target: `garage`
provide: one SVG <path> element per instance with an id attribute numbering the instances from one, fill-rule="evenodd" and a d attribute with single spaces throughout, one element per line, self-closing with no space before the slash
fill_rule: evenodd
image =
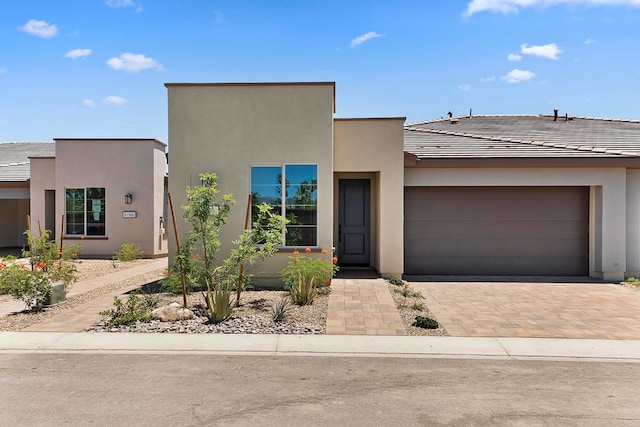
<path id="1" fill-rule="evenodd" d="M 405 214 L 404 231 L 405 253 L 405 276 L 433 275 L 528 275 L 589 276 L 589 187 L 405 187 Z"/>

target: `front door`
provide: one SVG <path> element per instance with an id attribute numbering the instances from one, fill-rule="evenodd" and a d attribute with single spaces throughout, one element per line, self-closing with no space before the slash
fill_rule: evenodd
<path id="1" fill-rule="evenodd" d="M 339 223 L 338 227 L 339 236 L 338 255 L 340 264 L 361 265 L 370 266 L 370 181 L 366 179 L 340 179 L 339 184 Z"/>

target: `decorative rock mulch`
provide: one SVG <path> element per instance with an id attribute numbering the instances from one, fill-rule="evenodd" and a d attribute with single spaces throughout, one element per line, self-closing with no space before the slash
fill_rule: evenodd
<path id="1" fill-rule="evenodd" d="M 393 298 L 408 335 L 417 336 L 449 336 L 448 332 L 441 325 L 436 329 L 426 329 L 413 326 L 416 316 L 424 316 L 437 320 L 433 314 L 429 310 L 427 306 L 427 301 L 425 298 L 411 297 L 406 298 L 397 292 L 402 287 L 389 283 L 389 290 Z M 418 310 L 410 308 L 414 304 L 422 304 L 424 310 Z"/>
<path id="2" fill-rule="evenodd" d="M 146 333 L 184 333 L 188 334 L 201 333 L 246 334 L 325 334 L 328 299 L 327 295 L 318 295 L 312 305 L 304 306 L 291 305 L 284 321 L 275 323 L 271 318 L 271 310 L 274 304 L 283 298 L 287 298 L 289 292 L 261 290 L 263 291 L 246 291 L 242 293 L 240 307 L 234 307 L 230 318 L 218 324 L 210 323 L 203 308 L 204 299 L 201 293 L 194 293 L 188 296 L 187 304 L 189 308 L 195 315 L 195 319 L 164 322 L 157 320 L 149 322 L 139 322 L 134 325 L 115 328 L 107 326 L 107 319 L 102 319 L 89 328 L 84 330 L 88 332 L 123 332 Z M 159 294 L 158 299 L 161 306 L 174 301 L 182 302 L 182 295 Z"/>

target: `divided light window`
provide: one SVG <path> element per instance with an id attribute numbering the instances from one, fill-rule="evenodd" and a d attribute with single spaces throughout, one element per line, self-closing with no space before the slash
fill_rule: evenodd
<path id="1" fill-rule="evenodd" d="M 251 166 L 251 201 L 252 223 L 257 219 L 257 206 L 262 203 L 266 203 L 273 207 L 274 213 L 285 216 L 289 221 L 286 227 L 285 240 L 285 246 L 317 246 L 317 165 L 295 164 L 297 165 L 265 166 Z"/>
<path id="2" fill-rule="evenodd" d="M 86 187 L 88 188 L 67 188 L 65 192 L 65 220 L 66 226 L 65 234 L 72 236 L 105 236 L 105 188 Z"/>

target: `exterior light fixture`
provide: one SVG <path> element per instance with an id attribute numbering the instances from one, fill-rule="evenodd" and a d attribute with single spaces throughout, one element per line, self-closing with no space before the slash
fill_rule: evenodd
<path id="1" fill-rule="evenodd" d="M 127 193 L 125 196 L 125 204 L 132 204 L 132 201 L 133 197 L 131 193 Z"/>

